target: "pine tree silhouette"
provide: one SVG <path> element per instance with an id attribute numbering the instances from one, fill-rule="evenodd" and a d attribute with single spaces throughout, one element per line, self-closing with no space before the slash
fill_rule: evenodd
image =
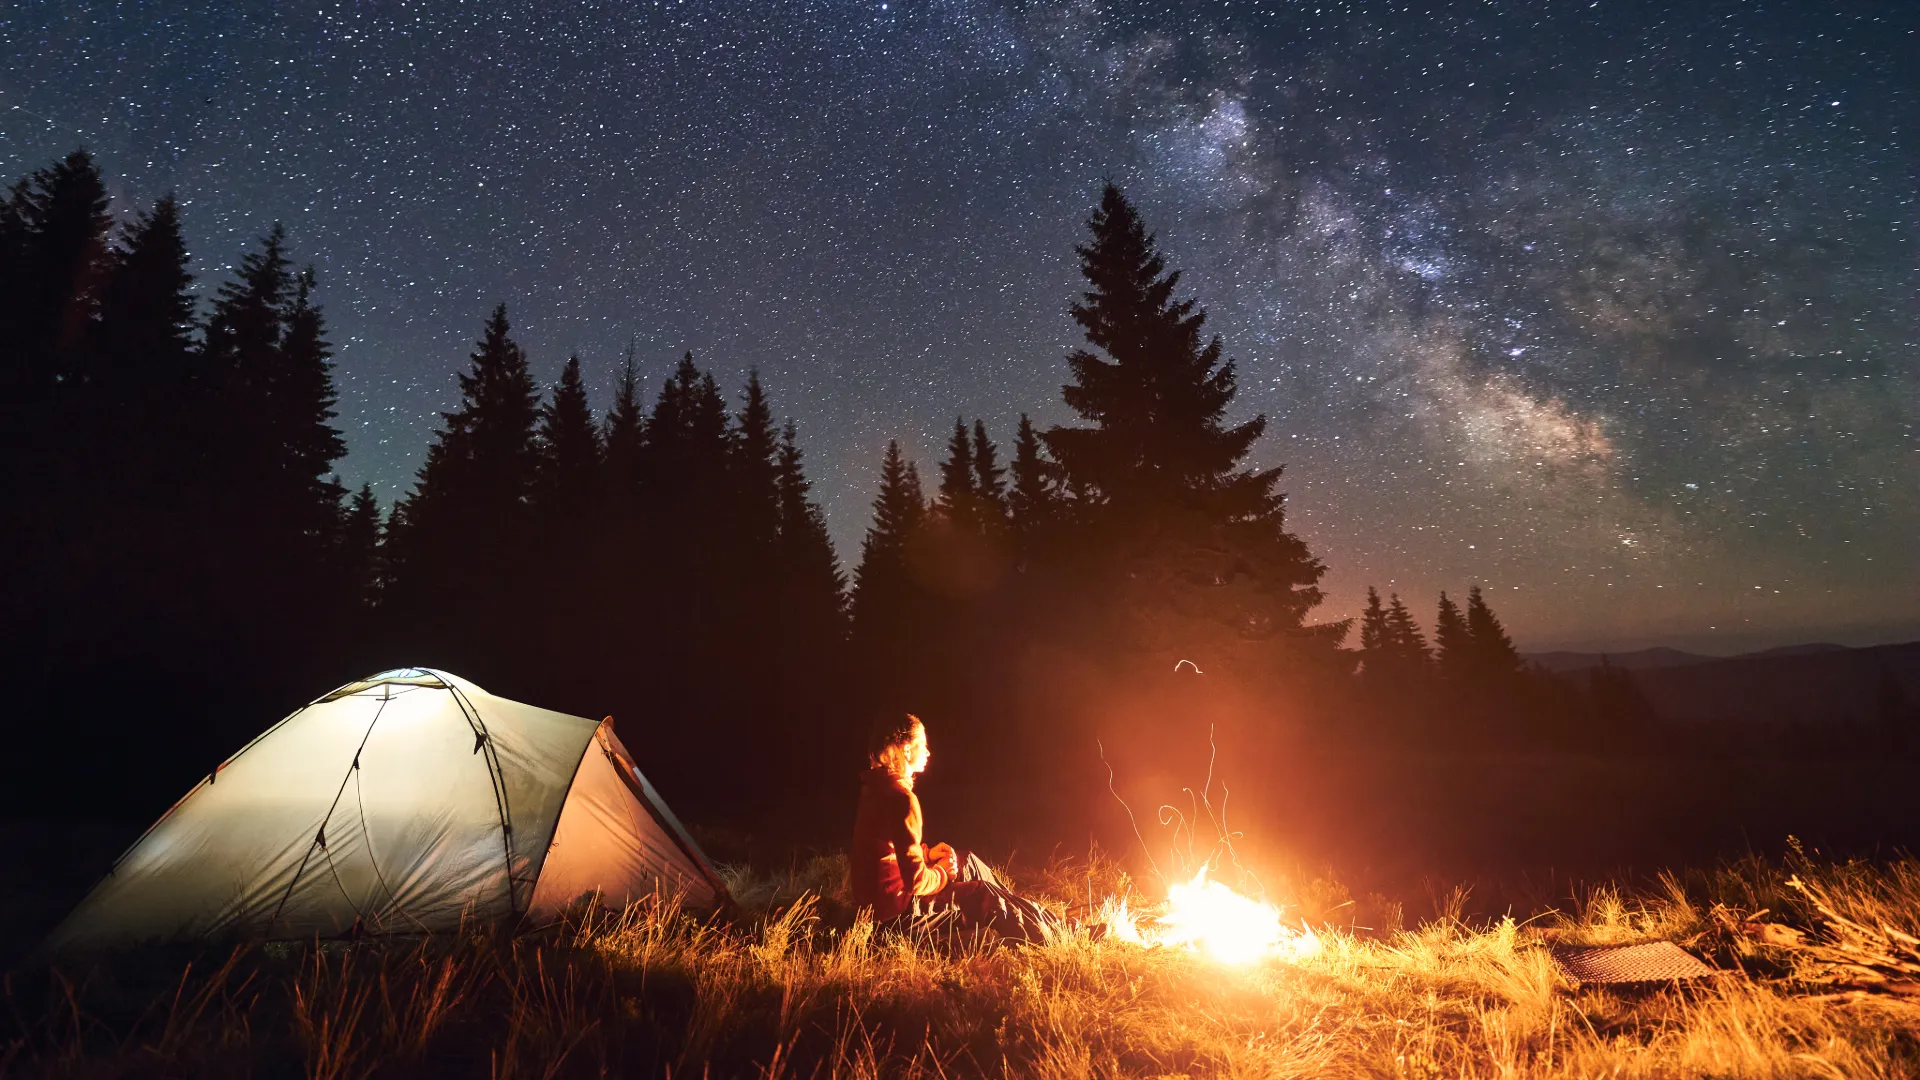
<path id="1" fill-rule="evenodd" d="M 14 185 L 0 215 L 0 506 L 6 507 L 6 524 L 0 527 L 0 562 L 9 578 L 0 592 L 0 675 L 16 675 L 28 686 L 50 694 L 72 659 L 95 652 L 102 632 L 116 625 L 115 592 L 124 580 L 107 551 L 125 545 L 117 507 L 101 505 L 101 449 L 92 443 L 106 434 L 89 412 L 77 375 L 108 260 L 109 202 L 100 175 L 87 151 L 78 150 L 50 167 L 38 170 Z M 17 715 L 32 715 L 31 699 L 12 694 Z M 115 519 L 97 520 L 102 510 L 116 510 Z M 106 565 L 116 570 L 109 578 L 96 572 Z M 14 752 L 33 754 L 30 742 Z"/>
<path id="2" fill-rule="evenodd" d="M 604 520 L 594 532 L 596 544 L 589 568 L 599 590 L 595 612 L 645 610 L 650 582 L 648 548 L 650 541 L 645 511 L 646 415 L 642 404 L 634 346 L 628 344 L 620 377 L 616 380 L 612 403 L 602 423 L 603 464 L 602 468 Z M 646 635 L 629 632 L 625 634 L 603 633 L 580 646 L 581 655 L 595 657 L 599 670 L 617 670 L 625 657 L 645 653 Z"/>
<path id="3" fill-rule="evenodd" d="M 1367 592 L 1367 603 L 1362 615 L 1360 625 L 1360 637 L 1363 671 L 1370 676 L 1377 676 L 1381 667 L 1381 657 L 1389 640 L 1386 612 L 1374 587 L 1369 586 Z"/>
<path id="4" fill-rule="evenodd" d="M 83 494 L 77 490 L 67 508 L 87 525 L 68 543 L 99 590 L 113 596 L 125 623 L 173 625 L 172 643 L 184 646 L 198 635 L 192 616 L 196 595 L 214 584 L 194 571 L 208 542 L 193 534 L 200 526 L 190 515 L 211 503 L 195 453 L 205 424 L 215 419 L 197 371 L 192 277 L 176 201 L 164 196 L 123 231 L 104 275 L 96 323 L 84 348 L 81 373 L 72 390 L 94 436 L 68 452 L 70 460 L 94 478 Z"/>
<path id="5" fill-rule="evenodd" d="M 797 633 L 804 635 L 824 633 L 836 642 L 846 634 L 846 577 L 840 570 L 821 510 L 810 496 L 810 483 L 805 477 L 794 425 L 789 421 L 783 431 L 778 455 L 779 537 L 787 610 L 791 611 Z"/>
<path id="6" fill-rule="evenodd" d="M 220 520 L 229 544 L 237 550 L 220 554 L 218 562 L 250 565 L 264 554 L 274 509 L 262 504 L 282 494 L 278 482 L 281 467 L 276 396 L 281 340 L 293 285 L 291 266 L 285 252 L 285 231 L 278 223 L 261 239 L 259 249 L 245 254 L 233 279 L 220 285 L 206 328 L 202 367 L 208 383 L 210 414 L 197 419 L 196 467 L 208 482 L 211 500 L 202 512 Z"/>
<path id="7" fill-rule="evenodd" d="M 283 320 L 293 287 L 291 264 L 287 257 L 285 228 L 277 222 L 260 242 L 259 250 L 245 254 L 234 279 L 221 285 L 207 326 L 205 349 L 208 365 L 238 404 L 253 405 L 265 400 L 273 378 L 273 352 L 279 347 Z"/>
<path id="8" fill-rule="evenodd" d="M 1481 589 L 1477 585 L 1471 587 L 1465 618 L 1466 631 L 1472 659 L 1470 664 L 1475 676 L 1484 684 L 1496 684 L 1510 679 L 1520 671 L 1522 662 L 1512 641 L 1484 599 Z"/>
<path id="9" fill-rule="evenodd" d="M 531 523 L 529 504 L 535 489 L 539 456 L 536 434 L 539 396 L 524 352 L 512 339 L 504 302 L 490 315 L 467 371 L 459 375 L 460 404 L 442 415 L 443 425 L 430 445 L 413 492 L 396 508 L 389 526 L 390 604 L 423 652 L 492 673 L 509 666 L 521 643 L 512 636 L 527 622 L 532 604 Z"/>
<path id="10" fill-rule="evenodd" d="M 25 409 L 42 407 L 70 366 L 91 322 L 101 277 L 106 270 L 111 217 L 106 187 L 88 151 L 77 149 L 55 165 L 37 171 L 13 186 L 0 220 L 0 379 L 0 398 Z"/>
<path id="11" fill-rule="evenodd" d="M 347 453 L 340 430 L 333 426 L 338 398 L 332 381 L 331 346 L 326 340 L 323 313 L 313 302 L 315 272 L 309 266 L 294 279 L 292 296 L 284 317 L 277 365 L 272 379 L 271 412 L 277 436 L 273 443 L 279 482 L 289 514 L 284 523 L 312 544 L 300 553 L 304 557 L 323 548 L 331 539 L 329 532 L 345 492 L 330 475 L 333 464 Z"/>
<path id="12" fill-rule="evenodd" d="M 470 356 L 471 368 L 457 377 L 463 399 L 453 412 L 441 414 L 445 426 L 429 452 L 409 514 L 428 509 L 443 486 L 435 482 L 444 476 L 446 495 L 464 501 L 476 512 L 518 517 L 534 492 L 540 453 L 535 437 L 539 413 L 539 396 L 524 351 L 512 340 L 504 302 L 490 315 L 477 350 Z"/>
<path id="13" fill-rule="evenodd" d="M 381 508 L 369 484 L 364 484 L 352 497 L 344 512 L 338 536 L 339 558 L 351 603 L 361 610 L 375 608 L 379 601 L 381 580 L 380 547 L 383 525 Z"/>
<path id="14" fill-rule="evenodd" d="M 1435 625 L 1435 662 L 1440 675 L 1450 680 L 1459 681 L 1469 678 L 1473 670 L 1472 644 L 1466 623 L 1458 607 L 1443 590 L 1440 596 Z"/>
<path id="15" fill-rule="evenodd" d="M 570 356 L 548 401 L 541 407 L 537 438 L 538 454 L 534 504 L 541 514 L 563 530 L 581 529 L 597 507 L 603 486 L 601 474 L 602 449 L 582 377 L 579 356 Z"/>
<path id="16" fill-rule="evenodd" d="M 983 420 L 976 419 L 973 426 L 972 462 L 975 481 L 974 489 L 983 523 L 996 527 L 1004 525 L 1009 514 L 1005 478 L 1006 470 L 998 464 L 998 451 L 994 443 L 990 440 Z"/>
<path id="17" fill-rule="evenodd" d="M 527 599 L 532 609 L 527 615 L 544 629 L 528 644 L 537 651 L 529 658 L 549 673 L 591 655 L 601 639 L 589 629 L 609 590 L 602 567 L 607 553 L 604 508 L 606 501 L 600 441 L 577 356 L 570 356 L 547 400 L 540 407 L 535 442 L 537 457 L 530 502 L 528 559 L 537 559 L 541 567 L 540 591 Z"/>
<path id="18" fill-rule="evenodd" d="M 947 454 L 939 465 L 940 481 L 934 508 L 952 527 L 961 532 L 975 532 L 979 524 L 979 505 L 976 491 L 977 481 L 974 470 L 972 441 L 964 420 L 956 416 L 954 429 L 947 445 Z"/>
<path id="19" fill-rule="evenodd" d="M 873 504 L 874 518 L 863 539 L 860 563 L 856 571 L 852 610 L 855 639 L 870 644 L 888 641 L 910 616 L 916 590 L 912 587 L 907 560 L 908 544 L 924 522 L 926 508 L 916 468 L 904 459 L 897 440 L 889 442 L 883 462 L 880 487 Z"/>
<path id="20" fill-rule="evenodd" d="M 333 463 L 345 455 L 345 443 L 334 424 L 336 399 L 323 315 L 313 299 L 314 278 L 310 270 L 296 275 L 287 254 L 285 230 L 278 223 L 242 261 L 234 279 L 221 285 L 208 321 L 202 361 L 212 415 L 201 419 L 196 441 L 204 504 L 196 509 L 218 532 L 204 535 L 209 573 L 220 580 L 218 620 L 256 649 L 300 654 L 301 647 L 323 633 L 329 620 L 260 619 L 256 612 L 300 610 L 337 603 L 338 588 L 313 569 L 331 564 L 343 490 L 332 477 Z"/>
<path id="21" fill-rule="evenodd" d="M 193 277 L 176 199 L 167 194 L 125 229 L 104 277 L 96 327 L 89 342 L 87 382 L 100 384 L 100 399 L 119 423 L 139 424 L 140 430 L 130 441 L 136 443 L 154 437 L 158 419 L 180 408 L 191 387 L 196 307 L 191 291 Z"/>
<path id="22" fill-rule="evenodd" d="M 1426 673 L 1431 659 L 1424 635 L 1399 596 L 1392 593 L 1385 617 L 1384 659 L 1400 678 L 1416 678 Z"/>
<path id="23" fill-rule="evenodd" d="M 602 424 L 602 441 L 608 490 L 616 505 L 631 501 L 640 482 L 640 472 L 645 440 L 645 415 L 641 403 L 633 347 L 628 345 L 622 375 L 616 384 L 613 403 Z"/>
<path id="24" fill-rule="evenodd" d="M 732 434 L 732 490 L 736 497 L 736 537 L 748 547 L 757 551 L 770 547 L 777 539 L 782 518 L 778 435 L 763 387 L 756 370 L 750 372 Z M 747 554 L 748 558 L 760 562 L 764 555 Z"/>
<path id="25" fill-rule="evenodd" d="M 702 544 L 723 508 L 731 456 L 728 412 L 712 375 L 700 372 L 688 351 L 663 387 L 646 422 L 642 474 L 648 500 L 661 515 L 681 517 L 687 535 L 700 537 L 695 544 Z"/>
<path id="26" fill-rule="evenodd" d="M 1011 466 L 1012 484 L 1008 494 L 1009 512 L 1014 529 L 1024 537 L 1030 537 L 1053 524 L 1057 518 L 1059 496 L 1050 463 L 1044 458 L 1039 437 L 1028 416 L 1022 413 L 1017 431 L 1014 458 Z"/>
<path id="27" fill-rule="evenodd" d="M 1191 300 L 1174 300 L 1180 274 L 1168 271 L 1138 212 L 1110 183 L 1088 225 L 1093 239 L 1077 250 L 1089 289 L 1071 310 L 1092 349 L 1077 349 L 1067 358 L 1074 379 L 1062 389 L 1066 402 L 1090 427 L 1053 427 L 1044 438 L 1070 487 L 1083 497 L 1090 549 L 1111 549 L 1119 558 L 1106 569 L 1104 589 L 1126 589 L 1140 631 L 1158 640 L 1197 643 L 1210 624 L 1221 648 L 1233 639 L 1260 638 L 1300 627 L 1306 612 L 1322 598 L 1315 585 L 1324 569 L 1284 527 L 1283 496 L 1274 490 L 1281 471 L 1243 469 L 1242 461 L 1266 427 L 1264 416 L 1229 426 L 1223 418 L 1235 391 L 1235 370 L 1218 337 L 1202 338 L 1205 315 Z"/>

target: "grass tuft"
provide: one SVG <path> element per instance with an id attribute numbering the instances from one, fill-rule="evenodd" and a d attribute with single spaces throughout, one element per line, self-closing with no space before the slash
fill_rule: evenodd
<path id="1" fill-rule="evenodd" d="M 1472 921 L 1464 890 L 1430 889 L 1433 918 L 1411 928 L 1356 926 L 1345 890 L 1324 874 L 1284 899 L 1290 910 L 1319 912 L 1317 954 L 1229 969 L 1196 954 L 1077 931 L 1046 947 L 1008 947 L 978 936 L 894 933 L 844 908 L 844 859 L 815 859 L 768 878 L 730 868 L 730 884 L 755 906 L 726 920 L 698 917 L 671 900 L 652 900 L 610 913 L 583 904 L 562 926 L 513 940 L 477 931 L 424 941 L 257 947 L 196 957 L 167 951 L 123 956 L 85 972 L 19 972 L 7 983 L 8 1013 L 0 1064 L 8 1075 L 73 1077 L 296 1075 L 334 1080 L 441 1074 L 542 1079 L 630 1074 L 681 1077 L 1033 1077 L 1066 1080 L 1119 1077 L 1909 1077 L 1920 1074 L 1920 982 L 1903 973 L 1906 943 L 1920 935 L 1920 863 L 1819 865 L 1797 855 L 1786 867 L 1750 860 L 1710 870 L 1665 875 L 1641 891 L 1599 885 L 1536 917 Z M 1679 986 L 1572 989 L 1545 945 L 1630 943 L 1675 940 L 1724 970 L 1717 978 Z M 1023 883 L 1078 919 L 1151 907 L 1126 871 L 1097 854 L 1035 870 Z"/>

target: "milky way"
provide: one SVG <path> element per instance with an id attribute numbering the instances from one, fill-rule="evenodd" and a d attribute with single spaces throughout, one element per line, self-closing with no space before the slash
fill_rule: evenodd
<path id="1" fill-rule="evenodd" d="M 1430 609 L 1435 592 L 1481 583 L 1524 647 L 1669 643 L 1723 652 L 1819 637 L 1858 642 L 1920 636 L 1920 264 L 1916 223 L 1920 36 L 1908 5 L 1343 4 L 841 3 L 364 3 L 145 5 L 29 2 L 0 13 L 0 160 L 14 177 L 84 142 L 99 156 L 123 210 L 178 191 L 205 288 L 276 218 L 317 269 L 337 351 L 347 478 L 394 497 L 407 488 L 489 306 L 503 298 L 545 381 L 577 351 L 602 405 L 628 343 L 656 384 L 684 348 L 734 387 L 755 367 L 796 422 L 843 555 L 855 553 L 883 445 L 895 437 L 930 465 L 956 415 L 981 416 L 1005 439 L 1021 411 L 1059 423 L 1081 223 L 1109 176 L 1134 196 L 1240 366 L 1239 412 L 1270 416 L 1259 462 L 1287 465 L 1290 521 L 1328 565 L 1326 619 L 1351 614 L 1369 582 Z"/>

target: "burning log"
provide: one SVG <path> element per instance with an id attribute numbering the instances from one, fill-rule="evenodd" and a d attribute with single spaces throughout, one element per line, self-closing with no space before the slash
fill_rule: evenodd
<path id="1" fill-rule="evenodd" d="M 1210 880 L 1205 864 L 1190 881 L 1170 885 L 1167 902 L 1152 914 L 1134 913 L 1123 903 L 1110 903 L 1102 913 L 1113 937 L 1150 947 L 1184 948 L 1200 952 L 1222 963 L 1244 966 L 1269 957 L 1302 958 L 1319 953 L 1321 941 L 1303 922 L 1298 932 L 1285 926 L 1279 909 L 1268 903 L 1242 895 L 1219 881 Z"/>

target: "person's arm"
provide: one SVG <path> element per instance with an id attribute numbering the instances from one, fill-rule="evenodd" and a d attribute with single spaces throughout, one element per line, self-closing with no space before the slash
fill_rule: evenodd
<path id="1" fill-rule="evenodd" d="M 924 896 L 939 892 L 949 883 L 949 874 L 945 869 L 927 862 L 921 842 L 922 819 L 917 799 L 908 791 L 892 840 L 903 883 L 911 896 Z"/>

